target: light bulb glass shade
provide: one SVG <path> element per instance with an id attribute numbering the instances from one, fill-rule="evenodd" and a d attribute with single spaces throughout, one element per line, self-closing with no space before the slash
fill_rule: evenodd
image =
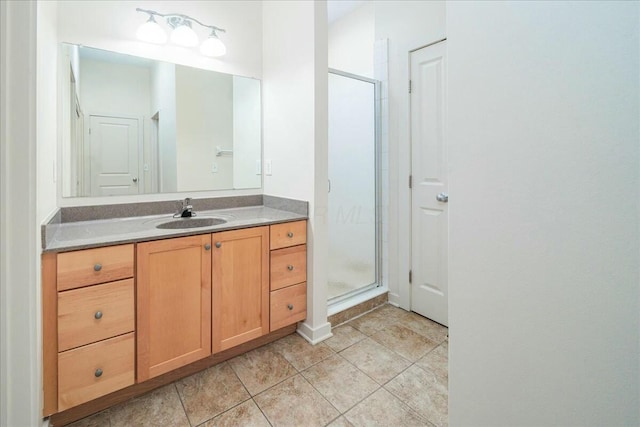
<path id="1" fill-rule="evenodd" d="M 222 56 L 226 54 L 226 47 L 222 41 L 215 34 L 211 34 L 200 46 L 200 51 L 203 55 L 211 57 L 217 57 Z"/>
<path id="2" fill-rule="evenodd" d="M 163 28 L 157 23 L 152 15 L 151 15 L 148 21 L 141 25 L 138 29 L 136 33 L 137 38 L 142 41 L 150 43 L 160 44 L 164 44 L 167 40 L 167 36 Z"/>
<path id="3" fill-rule="evenodd" d="M 189 20 L 182 23 L 172 30 L 170 38 L 172 42 L 178 45 L 188 47 L 193 47 L 198 45 L 199 41 L 198 37 L 194 30 L 191 28 Z"/>

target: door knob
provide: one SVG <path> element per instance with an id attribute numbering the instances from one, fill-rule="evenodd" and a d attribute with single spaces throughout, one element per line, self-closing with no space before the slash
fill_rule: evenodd
<path id="1" fill-rule="evenodd" d="M 436 196 L 437 201 L 444 203 L 447 203 L 448 201 L 448 193 L 442 192 Z"/>

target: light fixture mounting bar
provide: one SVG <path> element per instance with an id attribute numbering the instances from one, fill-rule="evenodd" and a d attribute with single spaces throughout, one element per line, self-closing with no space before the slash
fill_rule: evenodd
<path id="1" fill-rule="evenodd" d="M 148 10 L 139 8 L 136 8 L 136 11 L 146 13 L 152 16 L 158 16 L 164 18 L 171 24 L 171 18 L 177 18 L 181 20 L 187 20 L 192 21 L 198 24 L 203 27 L 208 28 L 212 30 L 217 31 L 224 33 L 226 32 L 226 30 L 212 25 L 207 25 L 196 19 L 187 15 L 175 13 L 163 14 L 152 10 Z"/>

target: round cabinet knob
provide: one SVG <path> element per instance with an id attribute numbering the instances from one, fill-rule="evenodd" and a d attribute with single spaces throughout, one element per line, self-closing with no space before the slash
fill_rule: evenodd
<path id="1" fill-rule="evenodd" d="M 102 369 L 98 368 L 99 369 L 96 369 L 95 373 L 95 377 L 101 377 L 103 373 Z"/>
<path id="2" fill-rule="evenodd" d="M 211 244 L 208 243 L 204 245 L 205 250 L 209 251 L 211 248 Z"/>
<path id="3" fill-rule="evenodd" d="M 103 317 L 103 313 L 101 311 L 97 311 L 94 316 L 97 320 L 101 319 Z"/>
<path id="4" fill-rule="evenodd" d="M 293 310 L 294 306 L 292 304 L 288 304 L 287 307 L 289 310 Z"/>
<path id="5" fill-rule="evenodd" d="M 220 242 L 216 242 L 215 244 L 216 248 L 220 248 L 222 245 L 222 243 Z"/>
<path id="6" fill-rule="evenodd" d="M 293 238 L 294 235 L 293 232 L 288 232 L 287 235 L 288 238 Z"/>
<path id="7" fill-rule="evenodd" d="M 134 177 L 133 180 L 134 183 L 137 183 L 138 182 L 138 178 Z"/>
<path id="8" fill-rule="evenodd" d="M 293 271 L 294 267 L 293 265 L 288 265 L 287 268 L 289 271 Z"/>
<path id="9" fill-rule="evenodd" d="M 94 271 L 100 271 L 102 269 L 102 265 L 99 263 L 98 263 L 94 265 Z"/>

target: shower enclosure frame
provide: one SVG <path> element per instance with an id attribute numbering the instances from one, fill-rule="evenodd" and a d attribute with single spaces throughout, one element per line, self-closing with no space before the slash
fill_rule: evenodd
<path id="1" fill-rule="evenodd" d="M 374 182 L 375 206 L 375 281 L 371 283 L 338 296 L 328 298 L 328 306 L 330 315 L 347 308 L 360 302 L 358 297 L 364 294 L 382 287 L 386 287 L 382 279 L 382 221 L 382 217 L 381 154 L 381 81 L 331 68 L 327 71 L 332 74 L 369 83 L 374 85 L 374 169 L 375 173 Z M 378 295 L 372 295 L 373 298 Z M 349 303 L 353 301 L 353 305 Z"/>

